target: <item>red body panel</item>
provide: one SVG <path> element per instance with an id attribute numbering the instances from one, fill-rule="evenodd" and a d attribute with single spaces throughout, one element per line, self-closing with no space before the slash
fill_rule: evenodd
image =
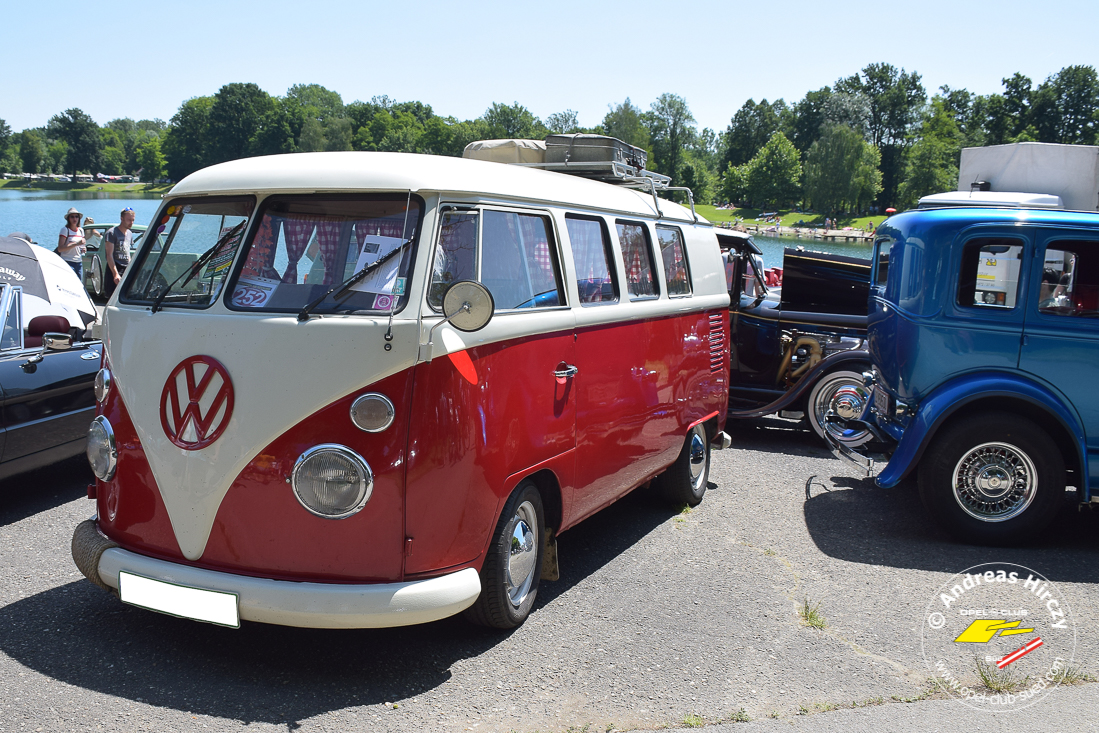
<path id="1" fill-rule="evenodd" d="M 112 388 L 97 413 L 105 416 L 110 423 L 115 435 L 118 457 L 116 472 L 110 481 L 96 480 L 96 500 L 99 526 L 106 535 L 127 549 L 173 561 L 180 561 L 184 559 L 173 531 L 169 517 L 133 424 L 116 387 Z"/>
<path id="2" fill-rule="evenodd" d="M 477 375 L 476 383 L 464 376 L 451 358 L 438 358 L 417 366 L 410 429 L 407 506 L 408 535 L 414 538 L 414 551 L 406 565 L 409 574 L 468 563 L 479 556 L 490 539 L 501 503 L 511 490 L 506 481 L 511 475 L 554 458 L 560 484 L 572 484 L 571 459 L 559 459 L 575 445 L 576 416 L 572 380 L 559 385 L 553 373 L 561 362 L 573 364 L 574 340 L 572 330 L 466 349 Z"/>
<path id="3" fill-rule="evenodd" d="M 281 579 L 333 582 L 393 581 L 467 565 L 478 568 L 503 503 L 516 483 L 536 470 L 551 470 L 562 489 L 563 529 L 612 502 L 673 462 L 690 425 L 715 412 L 721 429 L 728 390 L 728 337 L 722 339 L 723 356 L 711 348 L 709 313 L 694 313 L 521 338 L 472 348 L 419 365 L 361 389 L 317 411 L 264 448 L 233 482 L 220 506 L 203 557 L 195 565 L 216 570 Z M 112 389 L 102 410 L 114 428 L 120 455 L 115 479 L 97 484 L 100 525 L 106 534 L 127 549 L 179 562 L 183 560 L 157 487 L 117 389 Z M 320 443 L 341 443 L 362 455 L 374 472 L 374 491 L 363 511 L 343 520 L 325 520 L 306 511 L 297 501 L 287 480 L 299 454 Z M 353 426 L 348 413 L 354 399 L 366 391 L 385 393 L 397 409 L 394 423 L 382 433 L 366 433 Z M 559 381 L 552 372 L 563 365 L 577 365 L 577 376 Z M 406 538 L 414 539 L 406 558 Z"/>

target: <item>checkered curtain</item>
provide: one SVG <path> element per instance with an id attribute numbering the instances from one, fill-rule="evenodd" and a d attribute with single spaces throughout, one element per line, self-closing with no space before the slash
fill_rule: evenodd
<path id="1" fill-rule="evenodd" d="M 273 269 L 273 265 L 282 219 L 265 216 L 258 229 L 242 272 L 242 277 L 262 277 L 278 279 L 278 274 Z"/>
<path id="2" fill-rule="evenodd" d="M 304 253 L 313 232 L 316 227 L 316 217 L 299 217 L 294 219 L 288 218 L 284 221 L 284 229 L 287 253 L 289 263 L 287 269 L 282 278 L 282 283 L 297 283 L 297 264 Z"/>
<path id="3" fill-rule="evenodd" d="M 325 268 L 324 285 L 333 285 L 336 281 L 336 258 L 339 246 L 339 240 L 342 221 L 322 220 L 317 223 L 318 242 L 320 254 Z"/>
<path id="4" fill-rule="evenodd" d="M 568 228 L 573 250 L 578 282 L 582 285 L 581 290 L 582 301 L 587 303 L 600 302 L 602 298 L 602 286 L 610 281 L 606 249 L 602 234 L 602 229 L 598 222 L 583 220 L 568 220 Z"/>

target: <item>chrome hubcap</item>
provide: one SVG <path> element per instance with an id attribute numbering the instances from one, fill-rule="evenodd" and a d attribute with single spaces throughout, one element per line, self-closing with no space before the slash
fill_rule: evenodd
<path id="1" fill-rule="evenodd" d="M 506 576 L 507 594 L 513 607 L 519 608 L 528 595 L 535 576 L 538 553 L 537 516 L 533 505 L 529 502 L 523 502 L 517 509 L 507 528 L 510 545 Z"/>
<path id="2" fill-rule="evenodd" d="M 827 423 L 825 419 L 829 411 L 845 420 L 856 419 L 862 415 L 868 404 L 870 393 L 863 385 L 853 383 L 846 378 L 840 378 L 822 388 L 813 407 L 818 424 L 835 437 L 844 441 L 860 441 L 868 435 L 867 430 L 845 430 L 840 426 Z"/>
<path id="3" fill-rule="evenodd" d="M 979 520 L 989 522 L 1001 522 L 1017 516 L 1027 509 L 1033 500 L 1037 489 L 1037 475 L 1035 467 L 1028 455 L 1016 447 L 1005 443 L 992 442 L 979 445 L 962 456 L 953 473 L 953 493 L 960 507 L 969 515 Z"/>
<path id="4" fill-rule="evenodd" d="M 692 488 L 696 491 L 701 488 L 701 484 L 705 479 L 705 472 L 707 460 L 707 455 L 705 439 L 699 428 L 695 428 L 690 436 L 689 457 L 689 466 Z"/>

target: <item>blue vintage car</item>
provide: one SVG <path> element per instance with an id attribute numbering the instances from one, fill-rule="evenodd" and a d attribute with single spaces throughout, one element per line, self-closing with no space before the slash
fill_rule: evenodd
<path id="1" fill-rule="evenodd" d="M 1099 369 L 1099 214 L 1058 211 L 955 208 L 906 212 L 889 218 L 877 231 L 872 272 L 868 337 L 873 370 L 863 375 L 872 392 L 872 408 L 846 427 L 863 427 L 876 433 L 879 454 L 830 440 L 834 452 L 859 464 L 883 487 L 893 487 L 915 470 L 921 496 L 929 510 L 958 540 L 986 544 L 1013 544 L 1026 540 L 1049 524 L 1065 499 L 1066 488 L 1074 487 L 1080 502 L 1090 502 L 1099 482 L 1099 392 L 1094 381 Z"/>

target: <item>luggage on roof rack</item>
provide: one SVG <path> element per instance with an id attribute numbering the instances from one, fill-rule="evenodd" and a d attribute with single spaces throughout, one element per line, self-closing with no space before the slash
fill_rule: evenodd
<path id="1" fill-rule="evenodd" d="M 647 163 L 647 155 L 646 151 L 616 138 L 602 135 L 576 133 L 574 134 L 558 134 L 548 135 L 545 139 L 545 163 L 604 163 L 608 162 L 621 163 L 642 171 Z"/>

